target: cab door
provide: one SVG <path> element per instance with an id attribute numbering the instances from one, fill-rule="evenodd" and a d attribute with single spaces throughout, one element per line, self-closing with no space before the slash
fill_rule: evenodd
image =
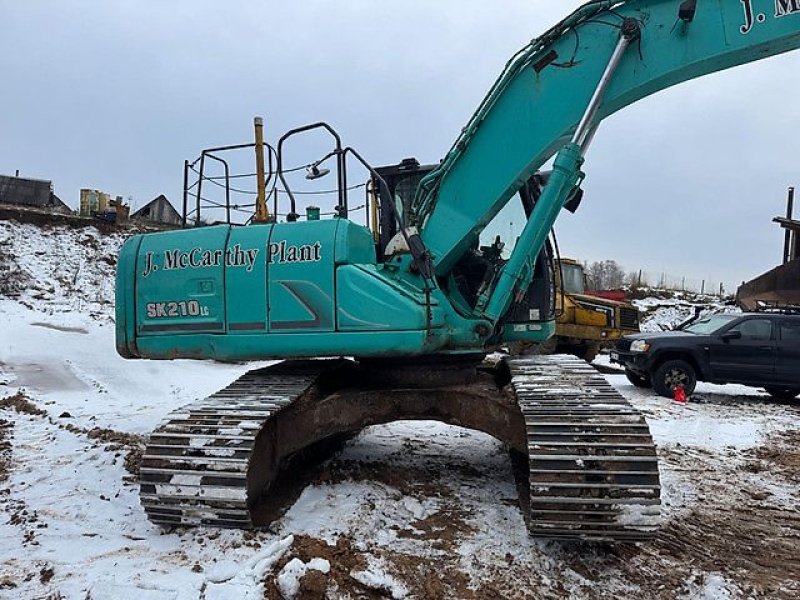
<path id="1" fill-rule="evenodd" d="M 800 386 L 800 318 L 793 318 L 785 317 L 779 321 L 779 334 L 775 377 L 776 381 L 790 385 Z"/>
<path id="2" fill-rule="evenodd" d="M 773 320 L 766 317 L 751 317 L 737 322 L 725 330 L 714 335 L 709 345 L 710 363 L 714 378 L 728 382 L 753 383 L 769 382 L 774 377 L 777 352 L 777 346 L 773 329 Z"/>

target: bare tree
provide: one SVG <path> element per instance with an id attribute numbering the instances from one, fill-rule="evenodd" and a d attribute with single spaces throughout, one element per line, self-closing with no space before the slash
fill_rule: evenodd
<path id="1" fill-rule="evenodd" d="M 592 286 L 596 289 L 617 289 L 623 287 L 625 280 L 625 271 L 615 260 L 605 260 L 603 261 L 597 261 L 590 264 L 587 269 L 587 273 L 591 281 Z"/>
<path id="2" fill-rule="evenodd" d="M 589 264 L 586 268 L 586 272 L 590 281 L 589 284 L 592 289 L 606 289 L 604 284 L 605 282 L 605 271 L 603 261 L 596 261 Z"/>
<path id="3" fill-rule="evenodd" d="M 615 260 L 606 260 L 605 262 L 606 279 L 605 283 L 606 285 L 606 289 L 618 289 L 623 287 L 625 278 L 625 271 Z"/>

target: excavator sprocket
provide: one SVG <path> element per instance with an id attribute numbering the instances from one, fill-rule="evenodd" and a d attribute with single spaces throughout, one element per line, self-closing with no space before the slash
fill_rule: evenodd
<path id="1" fill-rule="evenodd" d="M 424 363 L 426 372 L 413 376 L 419 385 L 381 384 L 382 369 L 345 360 L 289 361 L 250 372 L 217 393 L 175 411 L 151 435 L 140 468 L 141 501 L 150 520 L 163 526 L 190 525 L 248 528 L 263 526 L 257 505 L 295 455 L 331 437 L 351 434 L 369 425 L 401 419 L 432 419 L 485 431 L 528 459 L 522 478 L 521 507 L 533 535 L 555 538 L 609 541 L 637 541 L 653 536 L 657 528 L 660 489 L 655 449 L 645 419 L 584 361 L 566 356 L 507 357 L 492 368 L 477 370 L 467 383 L 453 382 L 452 364 L 446 368 L 450 382 L 433 386 L 430 363 Z"/>

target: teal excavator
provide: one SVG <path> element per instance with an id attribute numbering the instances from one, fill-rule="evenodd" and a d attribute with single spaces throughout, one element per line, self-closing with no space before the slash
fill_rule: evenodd
<path id="1" fill-rule="evenodd" d="M 558 356 L 520 356 L 486 362 L 484 356 L 510 341 L 542 342 L 554 333 L 552 226 L 563 207 L 574 211 L 582 199 L 583 159 L 602 119 L 645 96 L 686 80 L 794 49 L 800 45 L 800 2 L 796 0 L 606 0 L 589 2 L 515 54 L 440 164 L 426 167 L 410 159 L 390 167 L 373 168 L 325 122 L 288 131 L 273 149 L 256 129 L 258 199 L 251 223 L 201 226 L 199 180 L 196 210 L 189 213 L 184 195 L 184 230 L 132 236 L 121 250 L 117 274 L 116 335 L 118 352 L 126 358 L 248 360 L 281 359 L 276 365 L 251 371 L 221 391 L 173 412 L 150 436 L 140 468 L 141 500 L 151 521 L 164 525 L 205 525 L 248 528 L 268 523 L 271 503 L 283 482 L 293 480 L 303 459 L 366 426 L 401 419 L 433 419 L 486 432 L 509 446 L 520 488 L 520 505 L 532 534 L 555 538 L 614 541 L 643 540 L 656 534 L 659 519 L 660 487 L 655 448 L 645 419 L 582 360 Z M 336 145 L 326 158 L 336 162 L 338 202 L 330 219 L 310 206 L 302 217 L 282 162 L 289 137 L 320 129 L 330 133 Z M 528 220 L 507 258 L 501 240 L 480 247 L 479 236 L 501 209 L 518 196 Z M 347 160 L 359 162 L 367 171 L 373 206 L 371 224 L 361 225 L 348 218 Z M 270 180 L 280 185 L 287 214 L 279 220 L 277 192 L 271 214 L 263 191 Z M 318 160 L 309 167 L 309 179 L 327 171 Z M 212 151 L 203 151 L 202 160 L 219 160 Z M 264 147 L 269 151 L 269 172 L 265 174 Z M 554 156 L 549 174 L 538 172 Z"/>

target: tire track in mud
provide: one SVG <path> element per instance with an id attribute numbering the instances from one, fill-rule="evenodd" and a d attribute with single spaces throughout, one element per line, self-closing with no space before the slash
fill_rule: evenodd
<path id="1" fill-rule="evenodd" d="M 24 545 L 31 544 L 36 545 L 35 534 L 37 529 L 46 528 L 46 524 L 40 521 L 36 511 L 29 508 L 24 501 L 14 497 L 10 486 L 6 485 L 10 472 L 14 469 L 13 458 L 13 433 L 15 422 L 0 418 L 0 485 L 0 509 L 8 515 L 8 524 L 19 527 L 22 532 Z M 0 409 L 10 410 L 34 417 L 43 417 L 47 415 L 46 411 L 39 408 L 22 392 L 18 392 L 0 399 Z"/>
<path id="2" fill-rule="evenodd" d="M 96 443 L 103 443 L 108 451 L 115 452 L 117 457 L 125 450 L 124 466 L 130 475 L 126 480 L 129 484 L 138 481 L 139 467 L 145 444 L 145 435 L 133 434 L 100 427 L 86 428 L 62 421 L 73 417 L 67 412 L 62 413 L 57 421 L 46 410 L 39 408 L 23 391 L 19 391 L 14 394 L 0 399 L 0 407 L 16 411 L 17 413 L 46 418 L 49 424 L 77 435 L 83 435 Z"/>
<path id="3" fill-rule="evenodd" d="M 99 428 L 86 429 L 54 419 L 46 410 L 39 408 L 23 390 L 0 399 L 0 409 L 11 410 L 19 414 L 41 419 L 50 425 L 77 435 L 83 435 L 95 445 L 104 444 L 107 451 L 114 452 L 117 459 L 125 450 L 124 466 L 131 475 L 122 479 L 129 483 L 134 483 L 138 478 L 139 464 L 144 447 L 144 440 L 143 436 Z M 30 509 L 22 499 L 15 498 L 10 487 L 4 485 L 13 467 L 12 443 L 14 422 L 0 417 L 0 509 L 8 515 L 8 523 L 20 527 L 23 535 L 22 543 L 36 545 L 36 531 L 47 527 L 47 523 L 40 520 L 37 510 Z M 69 418 L 69 413 L 62 413 L 62 417 Z"/>
<path id="4" fill-rule="evenodd" d="M 7 524 L 19 529 L 21 547 L 39 546 L 38 534 L 49 527 L 45 518 L 36 510 L 37 506 L 31 506 L 15 492 L 9 481 L 11 474 L 23 465 L 17 464 L 13 444 L 15 428 L 22 432 L 27 419 L 37 427 L 37 431 L 51 434 L 58 430 L 84 438 L 90 446 L 115 454 L 115 459 L 122 457 L 126 468 L 132 475 L 121 478 L 130 484 L 138 478 L 138 462 L 144 447 L 143 436 L 96 427 L 88 429 L 70 423 L 71 415 L 65 411 L 55 418 L 42 408 L 22 389 L 13 394 L 0 398 L 0 514 L 4 515 Z M 59 600 L 63 597 L 54 587 L 52 581 L 56 575 L 54 566 L 46 560 L 33 560 L 23 564 L 13 558 L 0 563 L 0 597 L 4 597 L 3 590 L 10 590 L 25 597 L 35 597 L 50 600 Z"/>
<path id="5" fill-rule="evenodd" d="M 651 543 L 594 548 L 575 547 L 564 554 L 565 562 L 595 585 L 586 585 L 580 592 L 588 598 L 607 597 L 595 583 L 612 578 L 620 584 L 634 585 L 644 597 L 665 600 L 687 594 L 710 583 L 710 574 L 718 574 L 735 584 L 744 597 L 794 600 L 800 595 L 800 499 L 796 485 L 798 472 L 788 468 L 783 476 L 788 485 L 775 487 L 782 465 L 800 465 L 799 431 L 773 433 L 761 446 L 740 451 L 730 449 L 719 454 L 673 446 L 659 449 L 662 466 L 668 471 L 693 474 L 689 481 L 694 487 L 692 505 L 680 507 L 662 526 L 657 538 Z M 789 496 L 778 494 L 780 488 L 788 492 Z"/>

